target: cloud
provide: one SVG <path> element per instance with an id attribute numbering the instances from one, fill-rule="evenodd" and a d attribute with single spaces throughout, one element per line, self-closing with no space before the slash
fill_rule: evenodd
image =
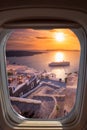
<path id="1" fill-rule="evenodd" d="M 39 39 L 54 39 L 52 37 L 48 37 L 39 36 L 35 38 Z"/>
<path id="2" fill-rule="evenodd" d="M 19 49 L 21 50 L 26 49 L 24 50 L 33 49 L 40 49 L 45 48 L 43 49 L 49 48 L 47 49 L 52 48 L 53 48 L 61 46 L 61 48 L 62 48 L 64 44 L 55 44 L 59 42 L 57 41 L 56 41 L 55 37 L 55 33 L 62 32 L 64 33 L 65 39 L 65 45 L 67 42 L 67 46 L 68 44 L 71 48 L 71 43 L 75 43 L 73 44 L 74 46 L 76 42 L 77 44 L 77 39 L 75 35 L 71 30 L 67 29 L 60 29 L 44 30 L 40 30 L 36 29 L 38 30 L 32 29 L 18 29 L 14 30 L 12 34 L 10 36 L 7 43 L 7 49 L 16 49 L 14 50 Z M 44 44 L 45 43 L 47 44 Z"/>
<path id="3" fill-rule="evenodd" d="M 19 50 L 28 49 L 34 47 L 34 45 L 32 44 L 25 43 L 20 45 L 20 42 L 16 41 L 17 42 L 13 41 L 15 42 L 9 42 L 9 45 L 7 42 L 6 50 Z"/>

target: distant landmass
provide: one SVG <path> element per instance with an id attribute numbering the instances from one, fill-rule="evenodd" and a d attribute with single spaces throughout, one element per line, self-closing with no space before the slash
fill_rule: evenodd
<path id="1" fill-rule="evenodd" d="M 54 49 L 56 50 L 51 49 L 49 50 L 44 50 L 48 52 L 49 51 L 81 51 L 79 50 L 71 50 L 59 49 Z"/>
<path id="2" fill-rule="evenodd" d="M 46 53 L 52 51 L 80 51 L 78 50 L 38 50 L 40 51 L 36 50 L 31 50 L 27 51 L 23 50 L 7 50 L 6 52 L 6 56 L 9 57 L 18 57 L 27 56 L 31 56 L 39 54 Z"/>
<path id="3" fill-rule="evenodd" d="M 17 51 L 19 50 L 16 51 L 12 50 L 14 51 L 10 50 L 12 51 L 6 51 L 6 56 L 9 57 L 17 57 L 28 56 L 32 56 L 38 54 L 40 54 L 45 52 L 47 51 Z"/>

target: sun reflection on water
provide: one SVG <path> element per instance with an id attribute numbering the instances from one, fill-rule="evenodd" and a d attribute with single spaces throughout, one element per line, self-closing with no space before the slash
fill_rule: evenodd
<path id="1" fill-rule="evenodd" d="M 55 60 L 56 62 L 60 62 L 64 61 L 64 54 L 61 52 L 57 52 L 55 55 Z"/>

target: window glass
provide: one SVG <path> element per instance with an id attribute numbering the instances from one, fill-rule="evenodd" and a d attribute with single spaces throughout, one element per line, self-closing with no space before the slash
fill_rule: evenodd
<path id="1" fill-rule="evenodd" d="M 23 116 L 23 117 L 35 119 L 55 119 L 57 118 L 66 116 L 71 111 L 74 106 L 75 103 L 77 86 L 79 69 L 80 53 L 80 43 L 75 33 L 71 30 L 67 28 L 68 29 L 52 29 L 48 30 L 46 29 L 42 30 L 36 29 L 15 29 L 11 34 L 7 42 L 6 49 L 7 72 L 8 86 L 11 104 L 16 112 Z"/>

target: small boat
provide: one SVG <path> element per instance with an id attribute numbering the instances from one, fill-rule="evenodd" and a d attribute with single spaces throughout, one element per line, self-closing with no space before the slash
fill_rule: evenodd
<path id="1" fill-rule="evenodd" d="M 53 62 L 49 63 L 49 66 L 53 67 L 62 66 L 69 66 L 70 64 L 71 63 L 67 61 L 64 61 L 60 62 Z"/>

